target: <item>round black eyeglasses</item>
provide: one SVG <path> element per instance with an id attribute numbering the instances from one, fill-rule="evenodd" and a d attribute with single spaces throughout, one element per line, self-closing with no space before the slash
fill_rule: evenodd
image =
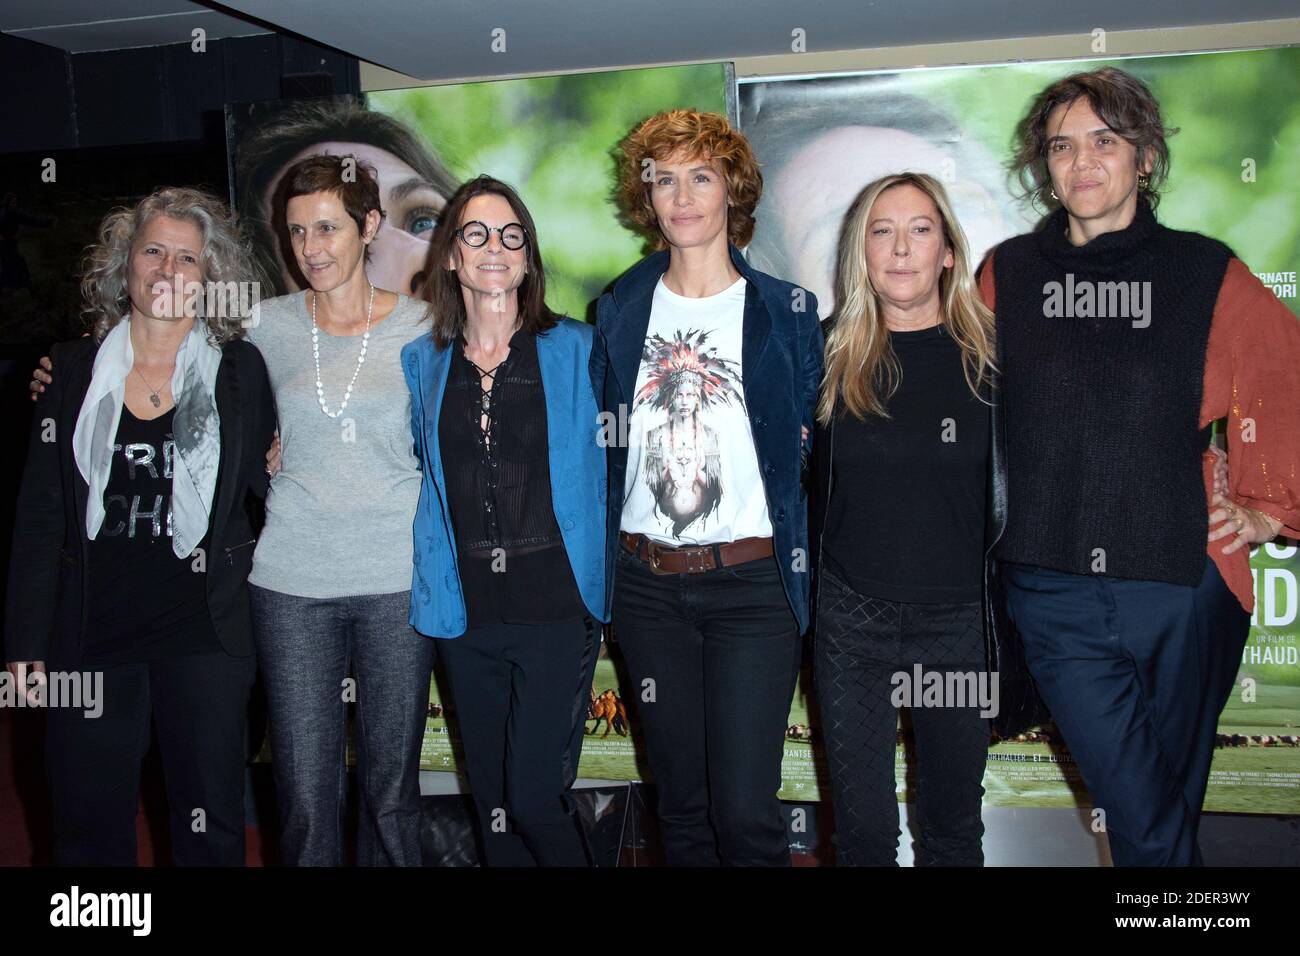
<path id="1" fill-rule="evenodd" d="M 523 248 L 527 241 L 527 233 L 520 223 L 510 223 L 498 228 L 492 228 L 479 221 L 472 221 L 465 224 L 454 233 L 469 247 L 476 248 L 482 247 L 487 243 L 492 232 L 498 232 L 503 248 L 513 251 Z"/>

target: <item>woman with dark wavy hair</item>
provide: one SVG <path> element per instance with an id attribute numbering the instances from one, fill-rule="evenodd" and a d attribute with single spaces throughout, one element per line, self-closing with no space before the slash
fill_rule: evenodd
<path id="1" fill-rule="evenodd" d="M 981 294 L 995 313 L 1007 434 L 1008 522 L 995 555 L 1004 563 L 1010 612 L 1025 644 L 1027 662 L 1103 818 L 1116 865 L 1199 865 L 1197 829 L 1211 762 L 1216 723 L 1236 676 L 1254 602 L 1248 546 L 1300 532 L 1300 396 L 1294 369 L 1300 364 L 1300 324 L 1225 245 L 1200 234 L 1169 229 L 1153 214 L 1169 167 L 1168 128 L 1147 85 L 1128 73 L 1109 67 L 1065 77 L 1041 92 L 1022 121 L 1016 167 L 1030 197 L 1053 210 L 1038 230 L 997 246 L 980 275 Z M 1207 438 L 1212 421 L 1227 418 L 1228 494 L 1215 495 Z"/>
<path id="2" fill-rule="evenodd" d="M 412 403 L 411 428 L 423 475 L 415 521 L 415 556 L 410 621 L 421 633 L 439 638 L 439 654 L 449 678 L 486 860 L 490 866 L 587 865 L 583 838 L 566 793 L 574 781 L 603 622 L 608 619 L 605 583 L 605 450 L 599 443 L 596 403 L 587 370 L 594 335 L 591 326 L 553 313 L 545 304 L 545 275 L 532 216 L 511 186 L 482 175 L 457 190 L 432 241 L 425 292 L 433 331 L 406 346 L 402 356 Z"/>
<path id="3" fill-rule="evenodd" d="M 89 254 L 81 288 L 92 335 L 53 347 L 59 377 L 38 395 L 16 516 L 6 615 L 6 661 L 22 687 L 33 673 L 78 672 L 95 682 L 97 703 L 74 708 L 49 700 L 46 748 L 57 864 L 135 866 L 140 767 L 155 724 L 166 775 L 174 862 L 181 865 L 242 865 L 244 861 L 244 781 L 246 708 L 255 670 L 247 583 L 253 544 L 247 498 L 267 492 L 264 456 L 276 423 L 269 382 L 260 352 L 242 339 L 244 315 L 210 313 L 209 304 L 232 299 L 201 294 L 215 285 L 257 281 L 246 245 L 223 203 L 194 189 L 162 189 L 132 207 L 109 213 Z"/>

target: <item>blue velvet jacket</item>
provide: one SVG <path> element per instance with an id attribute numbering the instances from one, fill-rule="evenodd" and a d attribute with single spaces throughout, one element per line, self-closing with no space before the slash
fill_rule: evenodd
<path id="1" fill-rule="evenodd" d="M 752 269 L 734 246 L 729 248 L 734 266 L 747 281 L 742 338 L 742 370 L 745 401 L 764 487 L 751 492 L 765 494 L 774 531 L 774 546 L 786 596 L 802 632 L 809 624 L 809 551 L 807 496 L 801 481 L 802 462 L 801 425 L 812 431 L 823 362 L 823 342 L 815 295 L 792 284 Z M 622 276 L 597 304 L 597 339 L 590 358 L 592 382 L 603 413 L 622 424 L 630 413 L 655 287 L 669 265 L 669 253 L 659 252 L 647 257 Z M 612 443 L 609 449 L 608 539 L 605 551 L 605 580 L 611 589 L 624 495 L 627 447 Z"/>
<path id="2" fill-rule="evenodd" d="M 609 593 L 605 558 L 606 538 L 606 450 L 598 444 L 598 411 L 588 372 L 594 334 L 590 325 L 565 318 L 554 328 L 537 336 L 537 348 L 546 408 L 553 510 L 584 605 L 595 619 L 608 621 Z M 466 631 L 467 617 L 457 562 L 454 530 L 448 509 L 444 467 L 439 446 L 439 419 L 453 349 L 439 349 L 427 334 L 403 347 L 402 364 L 412 399 L 411 425 L 415 448 L 424 475 L 414 523 L 414 565 L 409 623 L 422 634 L 444 638 L 456 638 Z"/>

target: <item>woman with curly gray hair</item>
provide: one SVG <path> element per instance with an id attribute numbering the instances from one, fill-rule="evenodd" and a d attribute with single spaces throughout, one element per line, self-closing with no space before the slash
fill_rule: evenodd
<path id="1" fill-rule="evenodd" d="M 88 254 L 82 290 L 92 335 L 55 346 L 51 356 L 60 373 L 38 396 L 15 522 L 5 633 L 7 670 L 32 705 L 49 707 L 46 749 L 57 864 L 134 866 L 140 765 L 156 723 L 168 790 L 173 861 L 180 865 L 242 865 L 244 861 L 243 785 L 246 708 L 255 670 L 247 582 L 254 540 L 246 499 L 267 492 L 264 456 L 275 429 L 274 406 L 263 358 L 242 336 L 241 322 L 257 276 L 240 232 L 223 203 L 197 190 L 169 187 L 106 217 Z M 84 692 L 73 701 L 62 692 L 74 685 Z"/>

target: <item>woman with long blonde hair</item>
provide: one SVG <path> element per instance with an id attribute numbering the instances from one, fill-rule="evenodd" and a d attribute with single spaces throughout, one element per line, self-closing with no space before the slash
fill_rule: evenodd
<path id="1" fill-rule="evenodd" d="M 960 350 L 965 379 L 974 393 L 994 372 L 994 339 L 992 315 L 979 297 L 970 265 L 967 242 L 941 184 L 925 173 L 907 172 L 880 178 L 866 186 L 848 213 L 837 262 L 837 319 L 827 335 L 824 385 L 818 402 L 818 422 L 828 426 L 836 397 L 842 398 L 849 411 L 859 418 L 868 413 L 889 417 L 885 405 L 899 383 L 899 362 L 891 346 L 889 318 L 896 303 L 884 304 L 872 280 L 866 254 L 874 236 L 866 235 L 873 205 L 886 190 L 908 186 L 927 195 L 942 219 L 939 223 L 920 224 L 920 228 L 939 228 L 946 258 L 933 289 L 927 289 L 916 305 L 930 306 L 937 300 L 939 313 L 925 316 L 943 326 Z M 875 237 L 887 239 L 893 234 L 878 230 Z M 904 331 L 924 327 L 911 325 Z"/>
<path id="2" fill-rule="evenodd" d="M 1004 484 L 990 478 L 993 433 L 991 416 L 995 345 L 992 315 L 977 295 L 965 239 L 941 183 L 926 174 L 907 172 L 878 179 L 865 188 L 848 212 L 839 247 L 836 307 L 827 336 L 825 371 L 817 412 L 820 538 L 814 666 L 831 775 L 838 865 L 894 865 L 899 832 L 893 767 L 899 706 L 910 708 L 918 755 L 919 865 L 982 865 L 981 785 L 988 741 L 987 707 L 983 605 L 986 551 L 999 532 L 1005 504 L 989 506 L 987 495 Z M 934 687 L 970 690 L 959 700 L 933 694 Z"/>

